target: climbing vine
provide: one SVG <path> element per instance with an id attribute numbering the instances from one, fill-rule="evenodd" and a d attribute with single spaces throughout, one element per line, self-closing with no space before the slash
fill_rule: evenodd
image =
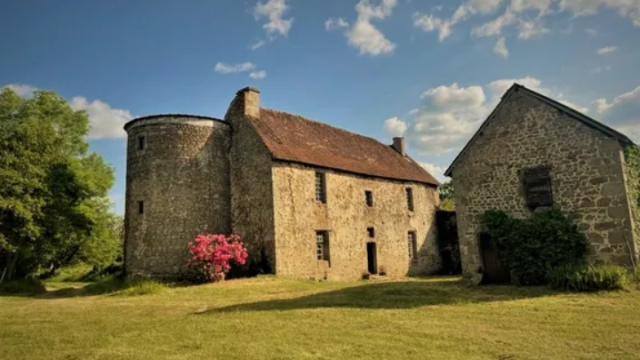
<path id="1" fill-rule="evenodd" d="M 627 188 L 629 193 L 629 197 L 636 236 L 636 240 L 640 242 L 640 146 L 633 145 L 626 147 L 624 152 L 626 165 L 626 172 Z"/>

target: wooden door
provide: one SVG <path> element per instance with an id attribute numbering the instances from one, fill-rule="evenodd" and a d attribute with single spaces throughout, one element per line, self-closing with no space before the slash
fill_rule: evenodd
<path id="1" fill-rule="evenodd" d="M 480 247 L 483 263 L 483 273 L 482 284 L 506 284 L 510 283 L 510 272 L 508 268 L 502 264 L 498 256 L 498 252 L 489 234 L 481 233 L 479 237 L 480 243 Z"/>
<path id="2" fill-rule="evenodd" d="M 368 242 L 367 245 L 367 252 L 368 268 L 368 272 L 371 274 L 377 274 L 377 256 L 376 243 L 374 242 Z"/>

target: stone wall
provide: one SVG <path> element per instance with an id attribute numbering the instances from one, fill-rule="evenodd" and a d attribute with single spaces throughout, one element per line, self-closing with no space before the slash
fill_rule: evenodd
<path id="1" fill-rule="evenodd" d="M 273 272 L 275 266 L 273 204 L 273 199 L 271 167 L 271 154 L 246 116 L 259 116 L 259 94 L 252 89 L 246 89 L 239 92 L 229 108 L 225 119 L 232 125 L 232 145 L 230 154 L 231 162 L 231 213 L 232 231 L 241 236 L 248 249 L 250 262 L 260 264 L 267 260 L 270 269 L 262 269 Z M 267 258 L 262 258 L 263 253 Z"/>
<path id="2" fill-rule="evenodd" d="M 125 266 L 128 274 L 136 276 L 170 277 L 182 270 L 188 255 L 187 243 L 200 233 L 227 233 L 230 229 L 229 207 L 230 202 L 228 149 L 230 145 L 228 124 L 211 119 L 166 116 L 135 120 L 128 126 L 126 189 L 125 222 Z M 146 136 L 146 146 L 144 150 L 138 150 L 138 136 Z M 143 213 L 139 214 L 139 202 L 143 202 Z"/>
<path id="3" fill-rule="evenodd" d="M 479 221 L 481 214 L 490 209 L 504 210 L 517 217 L 524 218 L 530 214 L 525 201 L 520 174 L 521 169 L 543 165 L 550 167 L 554 206 L 572 217 L 588 238 L 590 245 L 589 259 L 593 263 L 609 263 L 630 265 L 630 242 L 633 237 L 631 230 L 629 206 L 624 184 L 622 147 L 616 140 L 590 128 L 556 109 L 518 90 L 503 101 L 494 115 L 471 145 L 460 157 L 452 170 L 463 267 L 467 275 L 478 270 L 482 265 L 478 244 Z"/>
<path id="4" fill-rule="evenodd" d="M 436 187 L 421 184 L 377 179 L 288 163 L 273 162 L 273 189 L 276 248 L 276 274 L 285 277 L 350 280 L 358 280 L 367 268 L 366 242 L 374 240 L 377 244 L 377 267 L 385 267 L 388 276 L 396 277 L 437 272 L 440 267 L 440 258 L 437 246 L 435 220 L 435 211 L 439 200 Z M 329 231 L 330 268 L 324 261 L 318 261 L 316 255 L 316 231 Z M 322 204 L 315 201 L 315 171 L 323 171 L 326 175 L 327 203 Z M 410 262 L 408 258 L 408 231 L 417 231 L 418 261 Z M 406 187 L 413 187 L 415 212 L 408 211 L 405 191 Z M 365 190 L 372 190 L 374 199 L 374 207 L 367 207 L 365 201 Z M 368 238 L 367 227 L 374 227 L 374 238 Z"/>
<path id="5" fill-rule="evenodd" d="M 631 223 L 635 237 L 635 249 L 636 259 L 635 257 L 636 266 L 640 265 L 640 147 L 636 146 L 625 148 L 625 178 L 629 204 L 632 217 L 632 223 Z"/>

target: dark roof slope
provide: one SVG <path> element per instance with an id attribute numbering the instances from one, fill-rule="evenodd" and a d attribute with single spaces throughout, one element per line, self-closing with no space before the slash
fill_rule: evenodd
<path id="1" fill-rule="evenodd" d="M 462 155 L 469 148 L 471 144 L 486 125 L 494 116 L 501 104 L 513 94 L 517 91 L 522 91 L 526 94 L 535 98 L 561 111 L 585 125 L 619 141 L 622 145 L 634 145 L 634 142 L 625 135 L 600 122 L 590 117 L 585 115 L 578 111 L 559 102 L 523 86 L 519 84 L 515 83 L 503 96 L 500 102 L 472 137 L 445 172 L 445 176 L 451 176 L 451 172 L 457 161 Z"/>
<path id="2" fill-rule="evenodd" d="M 152 119 L 157 118 L 185 118 L 185 120 L 191 119 L 206 120 L 211 120 L 227 124 L 226 121 L 217 118 L 205 116 L 198 115 L 180 114 L 155 114 L 153 115 L 149 115 L 136 118 L 131 120 L 124 125 L 124 129 L 127 130 L 130 126 L 139 121 Z"/>
<path id="3" fill-rule="evenodd" d="M 250 118 L 257 131 L 270 151 L 274 159 L 334 169 L 352 173 L 383 178 L 418 182 L 438 186 L 439 182 L 423 168 L 413 160 L 408 157 L 404 157 L 391 147 L 383 144 L 374 139 L 349 132 L 329 125 L 304 118 L 300 116 L 274 110 L 261 108 L 260 118 Z"/>

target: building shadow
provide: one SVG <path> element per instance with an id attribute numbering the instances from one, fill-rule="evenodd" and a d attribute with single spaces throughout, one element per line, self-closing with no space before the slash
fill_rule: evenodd
<path id="1" fill-rule="evenodd" d="M 195 313 L 200 315 L 218 313 L 260 311 L 273 311 L 330 308 L 389 309 L 408 309 L 429 306 L 506 301 L 553 295 L 557 293 L 545 287 L 530 287 L 526 288 L 510 286 L 494 286 L 468 287 L 457 281 L 405 281 L 372 283 L 326 292 L 312 294 L 290 299 L 280 299 L 233 305 L 219 308 L 211 308 Z"/>

